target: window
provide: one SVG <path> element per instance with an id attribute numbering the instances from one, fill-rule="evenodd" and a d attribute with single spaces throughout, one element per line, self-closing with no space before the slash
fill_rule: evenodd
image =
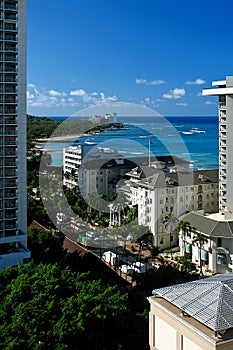
<path id="1" fill-rule="evenodd" d="M 163 237 L 160 239 L 160 244 L 164 244 Z"/>
<path id="2" fill-rule="evenodd" d="M 217 240 L 217 247 L 222 247 L 222 238 L 218 237 Z"/>

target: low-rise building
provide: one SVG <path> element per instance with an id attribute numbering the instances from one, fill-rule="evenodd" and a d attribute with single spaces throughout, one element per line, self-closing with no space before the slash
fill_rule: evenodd
<path id="1" fill-rule="evenodd" d="M 127 174 L 129 176 L 129 180 L 121 190 L 126 194 L 129 202 L 133 205 L 138 205 L 138 224 L 148 226 L 154 237 L 154 245 L 162 249 L 177 245 L 177 241 L 178 233 L 175 226 L 172 235 L 170 231 L 171 228 L 166 225 L 165 220 L 166 216 L 170 213 L 178 219 L 187 212 L 194 210 L 200 211 L 203 213 L 215 213 L 218 209 L 218 170 L 206 170 L 171 172 L 164 171 L 164 169 L 149 167 L 136 168 Z"/>
<path id="2" fill-rule="evenodd" d="M 191 212 L 184 216 L 185 221 L 189 222 L 191 230 L 186 234 L 180 234 L 180 247 L 181 255 L 188 255 L 194 264 L 200 265 L 202 272 L 211 271 L 217 273 L 225 273 L 233 271 L 233 220 L 226 220 L 223 213 L 216 213 L 208 215 L 203 215 L 197 212 Z M 201 238 L 198 240 L 195 238 L 197 237 Z"/>
<path id="3" fill-rule="evenodd" d="M 151 350 L 231 350 L 233 347 L 233 320 L 232 316 L 233 302 L 233 274 L 220 275 L 182 284 L 156 289 L 153 292 L 153 296 L 148 298 L 150 305 L 149 328 L 149 341 Z"/>

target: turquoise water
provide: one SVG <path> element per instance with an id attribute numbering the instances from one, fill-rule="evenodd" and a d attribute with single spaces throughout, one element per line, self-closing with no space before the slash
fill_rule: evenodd
<path id="1" fill-rule="evenodd" d="M 159 117 L 128 117 L 120 118 L 117 119 L 122 119 L 128 129 L 115 131 L 107 130 L 99 134 L 86 137 L 80 137 L 79 140 L 85 144 L 92 144 L 95 149 L 103 148 L 104 149 L 116 150 L 126 158 L 138 157 L 143 156 L 148 157 L 150 148 L 151 156 L 165 155 L 169 154 L 178 156 L 190 161 L 193 169 L 212 169 L 218 167 L 218 121 L 217 117 L 169 117 L 165 118 Z M 46 144 L 39 144 L 51 150 L 53 165 L 62 165 L 62 149 L 71 145 L 68 139 L 67 142 L 50 142 Z"/>

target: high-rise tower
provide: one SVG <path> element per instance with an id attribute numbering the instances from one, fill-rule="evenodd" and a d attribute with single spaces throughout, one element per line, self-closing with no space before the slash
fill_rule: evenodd
<path id="1" fill-rule="evenodd" d="M 229 220 L 233 219 L 233 141 L 232 143 L 233 135 L 233 76 L 227 76 L 226 80 L 216 81 L 212 82 L 213 88 L 208 89 L 204 89 L 202 92 L 203 96 L 210 96 L 208 95 L 218 96 L 219 104 L 218 102 L 219 116 L 219 211 L 225 214 L 224 215 L 225 219 Z"/>
<path id="2" fill-rule="evenodd" d="M 27 240 L 26 229 L 27 225 L 26 208 L 27 199 L 26 194 L 26 0 L 0 0 L 0 269 L 20 263 L 30 256 L 27 246 Z"/>

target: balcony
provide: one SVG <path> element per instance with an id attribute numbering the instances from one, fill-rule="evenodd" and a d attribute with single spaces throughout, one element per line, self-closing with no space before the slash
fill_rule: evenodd
<path id="1" fill-rule="evenodd" d="M 17 31 L 17 27 L 15 23 L 5 23 L 5 30 L 8 31 L 16 32 Z"/>
<path id="2" fill-rule="evenodd" d="M 18 50 L 16 45 L 5 45 L 5 49 L 3 49 L 7 52 L 17 52 Z"/>
<path id="3" fill-rule="evenodd" d="M 5 161 L 5 166 L 8 167 L 16 167 L 17 163 L 16 165 L 16 161 L 13 161 L 9 162 Z"/>
<path id="4" fill-rule="evenodd" d="M 16 181 L 5 181 L 4 186 L 6 188 L 13 188 L 17 187 L 17 185 Z M 3 187 L 1 185 L 0 183 L 0 187 Z"/>
<path id="5" fill-rule="evenodd" d="M 0 57 L 0 61 L 15 62 L 17 62 L 17 57 L 15 55 L 11 55 L 7 54 L 5 55 L 5 59 L 4 61 L 2 57 L 2 60 Z"/>
<path id="6" fill-rule="evenodd" d="M 15 171 L 11 171 L 13 172 L 5 172 L 5 176 L 4 177 L 6 178 L 17 177 L 17 172 Z"/>
<path id="7" fill-rule="evenodd" d="M 226 109 L 226 102 L 219 102 L 219 109 Z"/>
<path id="8" fill-rule="evenodd" d="M 17 11 L 17 4 L 9 2 L 10 3 L 6 2 L 4 8 L 6 10 L 12 10 Z"/>
<path id="9" fill-rule="evenodd" d="M 5 12 L 5 20 L 8 21 L 16 21 L 17 20 L 17 16 L 15 12 L 15 14 L 13 13 L 9 13 Z"/>

